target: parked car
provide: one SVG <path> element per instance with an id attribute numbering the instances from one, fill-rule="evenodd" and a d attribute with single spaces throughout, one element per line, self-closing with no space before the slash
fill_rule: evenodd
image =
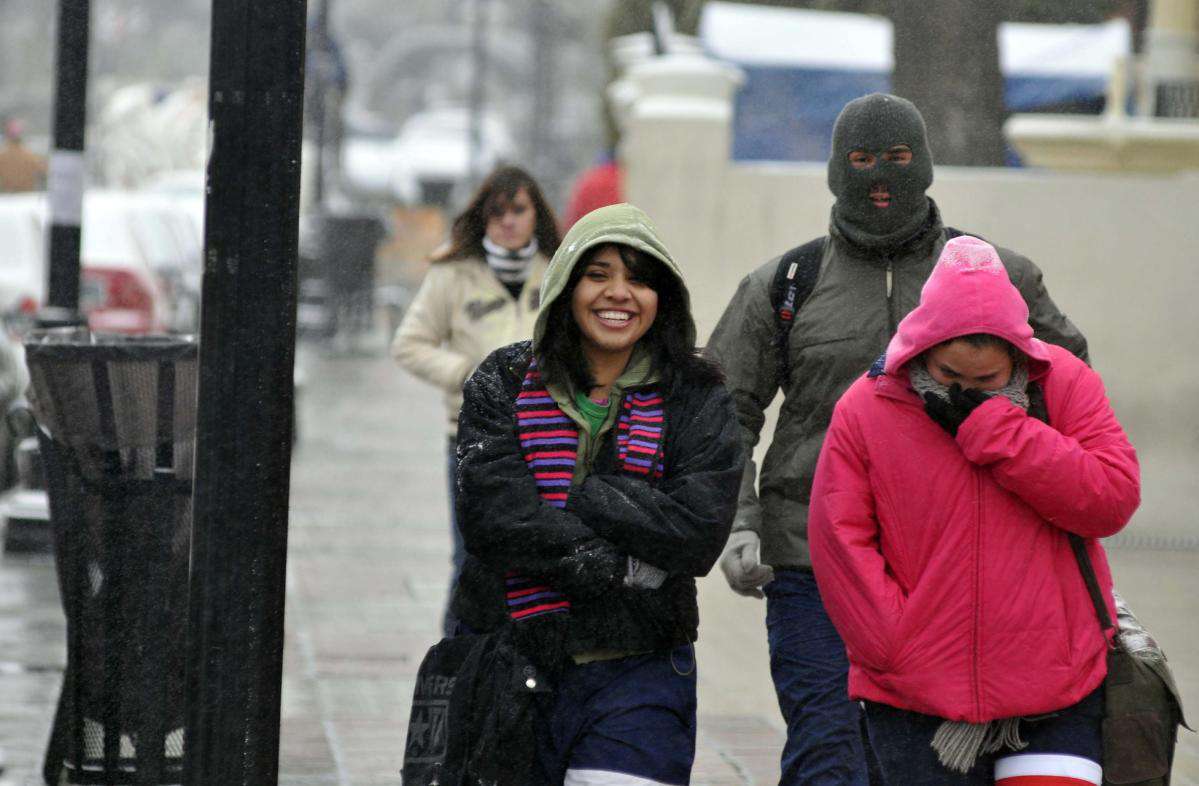
<path id="1" fill-rule="evenodd" d="M 134 334 L 194 330 L 198 319 L 199 279 L 201 248 L 197 232 L 173 199 L 122 191 L 89 191 L 84 198 L 81 249 L 80 307 L 94 331 Z M 46 303 L 47 211 L 45 195 L 0 195 L 0 231 L 7 240 L 0 254 L 0 313 L 9 319 L 31 316 Z"/>
<path id="2" fill-rule="evenodd" d="M 471 176 L 471 111 L 463 106 L 439 106 L 422 111 L 408 118 L 393 140 L 384 140 L 376 133 L 366 136 L 351 134 L 346 137 L 342 153 L 343 174 L 352 190 L 365 194 L 386 195 L 411 205 L 428 204 L 447 206 L 453 201 L 456 187 Z M 489 112 L 484 114 L 480 128 L 479 166 L 485 173 L 502 160 L 513 157 L 516 149 L 509 127 L 499 115 Z"/>
<path id="3" fill-rule="evenodd" d="M 172 330 L 180 332 L 197 332 L 199 328 L 200 298 L 202 288 L 205 198 L 203 171 L 182 170 L 162 173 L 147 183 L 145 189 L 140 192 L 151 205 L 174 239 L 179 251 L 175 256 L 154 265 L 168 288 L 169 298 L 173 306 Z"/>
<path id="4" fill-rule="evenodd" d="M 0 196 L 0 252 L 0 314 L 11 319 L 19 319 L 23 314 L 27 318 L 37 311 L 43 301 L 45 286 L 45 260 L 44 197 L 39 194 L 12 194 Z"/>

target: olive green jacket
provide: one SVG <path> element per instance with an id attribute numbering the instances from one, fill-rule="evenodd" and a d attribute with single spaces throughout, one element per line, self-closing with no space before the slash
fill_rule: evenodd
<path id="1" fill-rule="evenodd" d="M 747 461 L 733 531 L 751 529 L 761 536 L 761 561 L 776 568 L 810 566 L 807 533 L 808 504 L 816 463 L 834 405 L 844 391 L 883 353 L 900 320 L 918 304 L 921 291 L 947 238 L 934 204 L 928 226 L 919 236 L 889 256 L 867 251 L 851 243 L 833 228 L 824 249 L 821 271 L 812 292 L 794 316 L 789 343 L 791 379 L 786 389 L 774 435 L 762 463 L 760 479 L 754 460 Z M 744 277 L 713 333 L 705 353 L 724 367 L 747 453 L 758 444 L 766 410 L 780 389 L 773 344 L 776 328 L 769 290 L 779 261 L 776 257 Z M 1030 308 L 1030 321 L 1039 339 L 1062 346 L 1086 360 L 1086 339 L 1051 300 L 1042 281 L 1042 273 L 1029 259 L 1007 249 L 997 248 L 1008 273 Z"/>

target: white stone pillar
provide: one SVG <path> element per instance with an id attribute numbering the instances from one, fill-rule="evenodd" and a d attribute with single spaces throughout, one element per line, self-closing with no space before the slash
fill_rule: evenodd
<path id="1" fill-rule="evenodd" d="M 707 252 L 722 232 L 726 198 L 724 184 L 730 164 L 733 98 L 745 75 L 739 69 L 696 52 L 683 52 L 651 58 L 631 65 L 624 78 L 610 89 L 622 123 L 621 161 L 624 165 L 626 198 L 646 211 L 657 224 L 669 249 L 682 267 L 693 296 L 693 304 L 701 340 L 708 335 L 733 289 L 724 279 L 741 275 L 735 270 L 722 270 Z M 704 292 L 719 293 L 713 297 L 703 297 Z"/>
<path id="2" fill-rule="evenodd" d="M 1199 4 L 1194 0 L 1153 0 L 1145 44 L 1145 65 L 1148 88 L 1152 91 L 1157 114 L 1199 116 L 1199 107 L 1193 106 L 1199 98 Z"/>

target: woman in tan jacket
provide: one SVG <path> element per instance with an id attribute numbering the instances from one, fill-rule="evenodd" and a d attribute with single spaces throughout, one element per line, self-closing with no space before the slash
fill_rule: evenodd
<path id="1" fill-rule="evenodd" d="M 488 176 L 453 225 L 449 245 L 435 257 L 392 342 L 392 356 L 403 369 L 441 389 L 446 407 L 453 569 L 450 586 L 455 583 L 466 554 L 454 519 L 455 449 L 458 415 L 462 402 L 462 385 L 481 360 L 495 349 L 532 336 L 542 276 L 560 241 L 555 217 L 535 180 L 521 168 L 503 165 Z M 447 611 L 442 623 L 444 635 L 453 635 L 454 622 Z"/>

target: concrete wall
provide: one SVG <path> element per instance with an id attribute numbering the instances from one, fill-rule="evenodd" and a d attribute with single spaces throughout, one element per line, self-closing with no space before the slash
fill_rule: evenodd
<path id="1" fill-rule="evenodd" d="M 1197 538 L 1193 518 L 1199 507 L 1199 274 L 1199 173 L 1176 176 L 1087 175 L 1025 170 L 938 167 L 932 192 L 947 222 L 1024 253 L 1042 267 L 1050 294 L 1090 339 L 1093 363 L 1105 378 L 1114 407 L 1130 434 L 1142 460 L 1144 503 L 1130 535 L 1152 539 Z M 743 275 L 772 256 L 826 231 L 831 201 L 823 165 L 730 163 L 727 116 L 710 106 L 720 91 L 709 91 L 701 112 L 688 111 L 688 101 L 678 100 L 665 112 L 662 97 L 642 96 L 652 111 L 639 112 L 635 101 L 625 123 L 628 199 L 648 211 L 689 278 L 702 338 L 708 334 Z"/>

